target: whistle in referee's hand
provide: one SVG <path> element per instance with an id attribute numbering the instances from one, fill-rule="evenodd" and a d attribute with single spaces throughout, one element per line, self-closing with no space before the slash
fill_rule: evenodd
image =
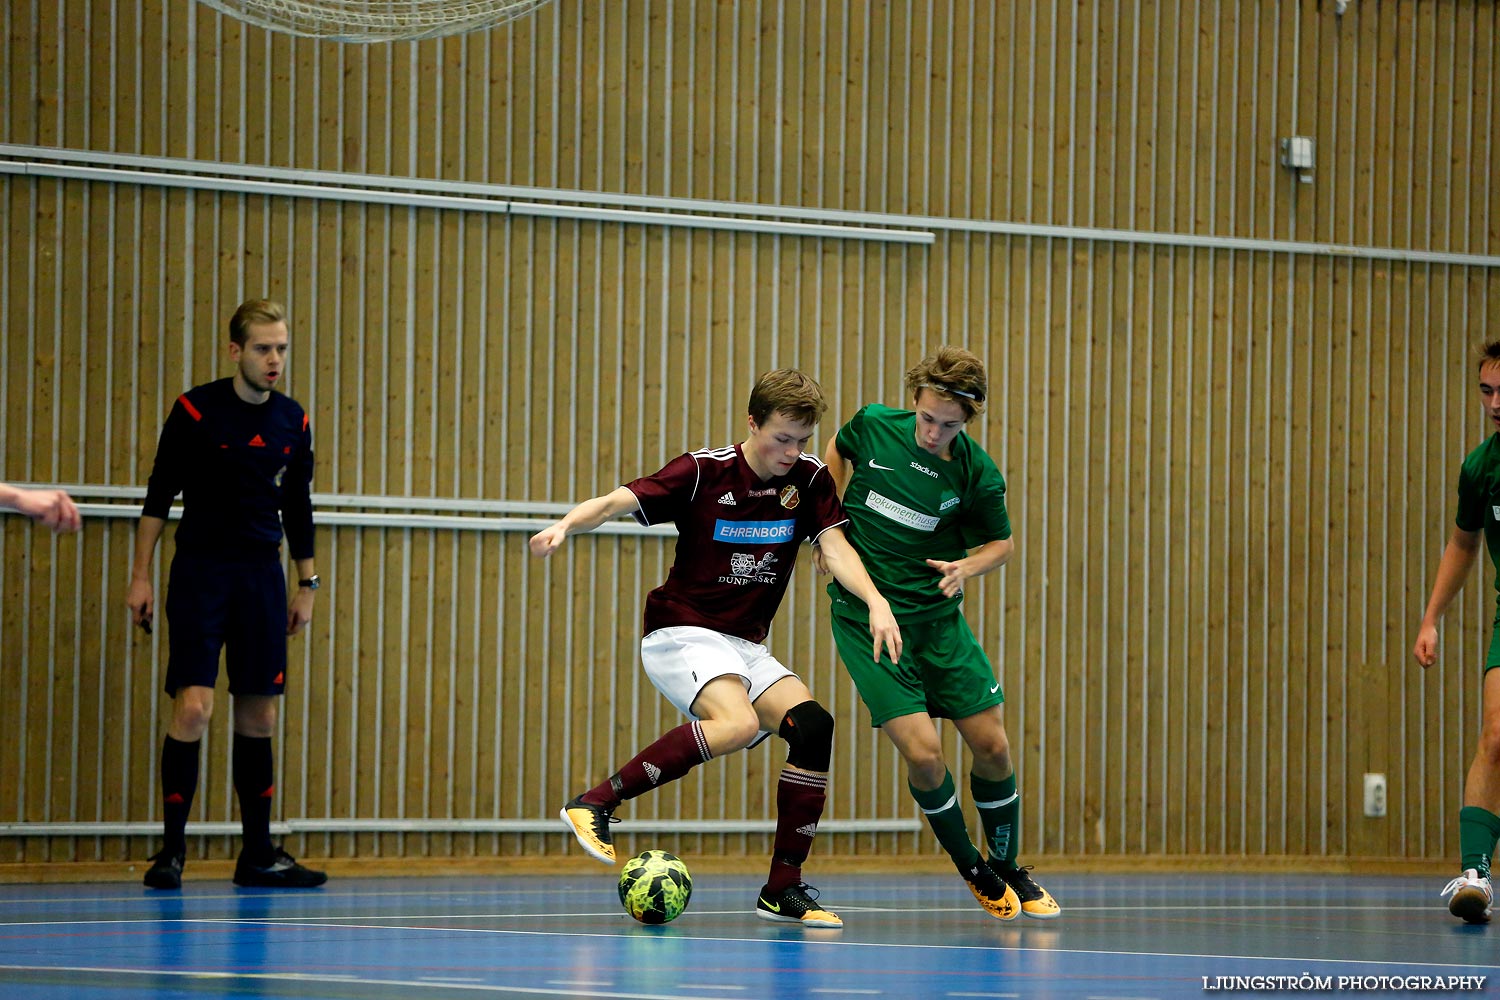
<path id="1" fill-rule="evenodd" d="M 148 636 L 152 635 L 152 628 L 150 618 L 142 619 L 138 624 Z"/>

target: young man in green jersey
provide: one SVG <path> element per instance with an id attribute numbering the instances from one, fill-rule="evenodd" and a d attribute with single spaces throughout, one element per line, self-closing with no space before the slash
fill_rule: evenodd
<path id="1" fill-rule="evenodd" d="M 1494 432 L 1500 429 L 1500 339 L 1481 346 L 1477 361 L 1479 394 L 1491 434 L 1466 456 L 1459 471 L 1456 523 L 1440 560 L 1434 584 L 1413 650 L 1417 662 L 1425 669 L 1435 663 L 1438 641 L 1437 624 L 1477 560 L 1482 539 L 1486 544 L 1490 558 L 1500 572 L 1500 435 Z M 1500 615 L 1499 606 L 1483 673 L 1481 735 L 1466 778 L 1459 818 L 1461 874 L 1448 883 L 1441 895 L 1449 897 L 1450 913 L 1470 923 L 1487 923 L 1491 912 L 1490 859 L 1500 835 L 1500 670 Z M 1497 572 L 1495 587 L 1500 593 L 1500 576 Z"/>
<path id="2" fill-rule="evenodd" d="M 828 444 L 824 459 L 840 486 L 849 523 L 848 538 L 894 612 L 905 642 L 899 664 L 884 656 L 872 663 L 865 604 L 835 581 L 830 584 L 835 642 L 875 725 L 883 729 L 907 762 L 909 790 L 981 905 L 998 919 L 1058 917 L 1059 905 L 1016 862 L 1019 802 L 1002 712 L 1003 696 L 990 662 L 961 613 L 963 582 L 1003 566 L 1013 553 L 1003 478 L 992 460 L 962 429 L 983 408 L 987 383 L 983 362 L 968 351 L 946 346 L 906 373 L 913 409 L 900 411 L 872 403 L 856 412 Z M 969 785 L 985 831 L 986 859 L 971 841 L 933 720 L 950 718 L 974 755 Z"/>

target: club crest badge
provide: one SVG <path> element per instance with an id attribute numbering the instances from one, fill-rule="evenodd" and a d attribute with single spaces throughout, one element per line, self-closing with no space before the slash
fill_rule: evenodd
<path id="1" fill-rule="evenodd" d="M 795 485 L 788 485 L 779 493 L 779 502 L 784 508 L 789 510 L 794 509 L 800 504 L 800 493 Z"/>

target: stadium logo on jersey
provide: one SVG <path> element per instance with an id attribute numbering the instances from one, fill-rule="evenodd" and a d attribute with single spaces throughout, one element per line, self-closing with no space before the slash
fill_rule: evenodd
<path id="1" fill-rule="evenodd" d="M 910 467 L 927 475 L 933 478 L 939 478 L 938 473 L 912 460 Z"/>
<path id="2" fill-rule="evenodd" d="M 800 495 L 796 485 L 788 485 L 782 489 L 779 498 L 781 505 L 788 510 L 794 509 L 800 504 Z"/>
<path id="3" fill-rule="evenodd" d="M 718 499 L 717 503 L 727 505 L 737 505 L 731 492 L 727 492 Z"/>
<path id="4" fill-rule="evenodd" d="M 923 531 L 934 531 L 939 523 L 939 518 L 921 513 L 870 490 L 866 499 L 866 506 L 872 511 L 911 528 Z"/>
<path id="5" fill-rule="evenodd" d="M 732 521 L 717 519 L 713 534 L 713 540 L 732 543 L 774 544 L 792 541 L 795 536 L 795 520 L 763 521 Z"/>

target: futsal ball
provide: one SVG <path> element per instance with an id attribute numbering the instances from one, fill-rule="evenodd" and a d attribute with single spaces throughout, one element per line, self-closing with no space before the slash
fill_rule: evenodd
<path id="1" fill-rule="evenodd" d="M 692 890 L 691 878 L 685 864 L 677 857 L 662 850 L 649 850 L 625 862 L 618 886 L 619 897 L 624 908 L 635 919 L 646 924 L 663 924 L 671 921 L 680 915 L 687 906 Z"/>

